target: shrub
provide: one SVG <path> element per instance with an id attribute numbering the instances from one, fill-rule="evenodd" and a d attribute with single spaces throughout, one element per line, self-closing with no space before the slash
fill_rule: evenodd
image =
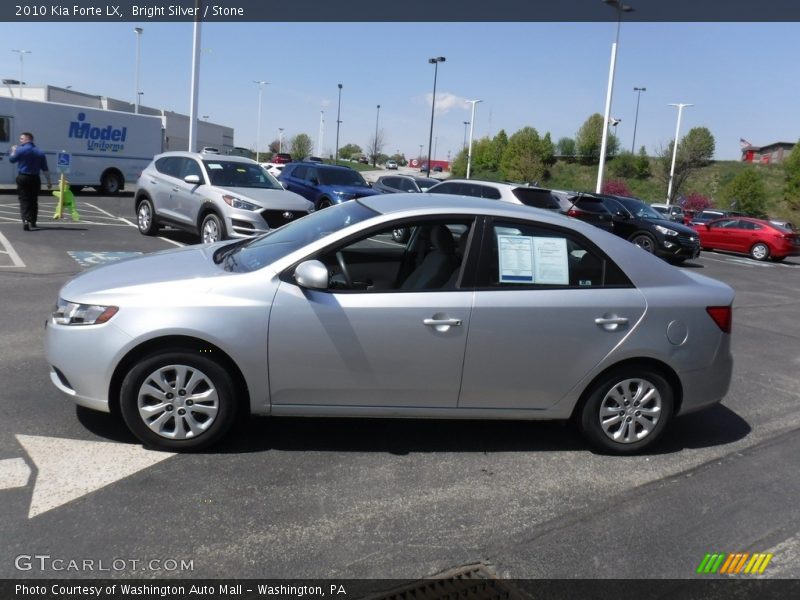
<path id="1" fill-rule="evenodd" d="M 614 195 L 627 196 L 631 196 L 632 194 L 626 182 L 622 180 L 610 180 L 605 182 L 602 188 L 602 193 Z"/>

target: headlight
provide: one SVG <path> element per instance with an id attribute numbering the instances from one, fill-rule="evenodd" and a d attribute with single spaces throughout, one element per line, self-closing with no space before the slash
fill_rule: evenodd
<path id="1" fill-rule="evenodd" d="M 656 225 L 655 228 L 658 232 L 664 235 L 671 236 L 675 236 L 679 235 L 677 231 L 664 227 L 660 225 Z"/>
<path id="2" fill-rule="evenodd" d="M 115 306 L 105 306 L 81 304 L 75 303 L 59 298 L 52 316 L 55 323 L 63 325 L 90 325 L 106 323 L 109 320 L 118 312 L 119 308 Z"/>
<path id="3" fill-rule="evenodd" d="M 249 202 L 245 201 L 233 196 L 227 195 L 223 195 L 223 199 L 226 203 L 232 207 L 237 209 L 241 209 L 250 211 L 254 211 L 260 209 L 260 207 Z"/>

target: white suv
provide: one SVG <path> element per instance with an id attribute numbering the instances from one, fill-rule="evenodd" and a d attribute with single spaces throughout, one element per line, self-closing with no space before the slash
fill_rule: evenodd
<path id="1" fill-rule="evenodd" d="M 301 196 L 285 190 L 277 180 L 255 161 L 242 157 L 217 155 L 212 153 L 166 152 L 155 157 L 142 173 L 138 181 L 135 197 L 135 208 L 139 231 L 145 235 L 155 235 L 160 225 L 168 225 L 200 234 L 203 243 L 211 243 L 228 238 L 242 238 L 264 233 L 297 219 L 313 211 L 313 204 Z"/>

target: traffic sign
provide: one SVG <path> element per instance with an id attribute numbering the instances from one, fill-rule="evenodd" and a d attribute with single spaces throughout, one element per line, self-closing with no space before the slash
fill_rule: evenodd
<path id="1" fill-rule="evenodd" d="M 69 173 L 70 169 L 71 159 L 71 155 L 65 151 L 58 152 L 57 161 L 57 166 L 58 172 L 64 174 Z"/>

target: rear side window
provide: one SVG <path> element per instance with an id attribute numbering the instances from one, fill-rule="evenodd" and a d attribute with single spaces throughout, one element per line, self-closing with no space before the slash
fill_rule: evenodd
<path id="1" fill-rule="evenodd" d="M 178 178 L 183 164 L 183 157 L 177 157 L 173 156 L 171 157 L 164 157 L 156 160 L 155 164 L 156 170 L 165 175 Z"/>
<path id="2" fill-rule="evenodd" d="M 513 189 L 513 195 L 525 205 L 538 208 L 560 210 L 560 203 L 552 196 L 549 190 L 542 190 L 520 187 Z"/>
<path id="3" fill-rule="evenodd" d="M 305 179 L 308 167 L 299 165 L 291 170 L 287 167 L 284 171 L 288 176 L 293 177 L 300 179 Z"/>
<path id="4" fill-rule="evenodd" d="M 529 287 L 570 288 L 629 287 L 631 283 L 618 266 L 590 242 L 572 232 L 534 224 L 500 220 L 492 222 L 483 241 L 488 245 L 489 251 L 483 253 L 478 283 L 478 287 L 494 289 Z"/>
<path id="5" fill-rule="evenodd" d="M 584 198 L 578 198 L 574 203 L 575 207 L 585 212 L 605 214 L 610 213 L 603 204 L 602 202 L 596 199 Z"/>

